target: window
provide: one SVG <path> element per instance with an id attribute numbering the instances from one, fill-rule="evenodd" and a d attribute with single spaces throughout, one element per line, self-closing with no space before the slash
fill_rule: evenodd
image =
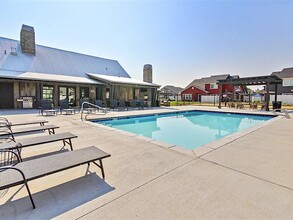
<path id="1" fill-rule="evenodd" d="M 210 89 L 218 89 L 218 85 L 216 83 L 212 83 L 211 85 L 210 83 Z"/>
<path id="2" fill-rule="evenodd" d="M 80 87 L 80 99 L 89 98 L 89 87 Z"/>
<path id="3" fill-rule="evenodd" d="M 42 99 L 44 100 L 48 100 L 53 101 L 54 99 L 54 87 L 52 86 L 43 86 L 42 91 Z"/>
<path id="4" fill-rule="evenodd" d="M 63 86 L 61 87 L 60 85 L 59 90 L 59 101 L 67 99 L 70 105 L 75 105 L 75 87 L 69 87 Z"/>
<path id="5" fill-rule="evenodd" d="M 192 94 L 183 94 L 183 100 L 192 100 Z"/>
<path id="6" fill-rule="evenodd" d="M 291 78 L 287 78 L 289 79 L 283 79 L 283 85 L 284 87 L 289 86 L 293 86 L 293 79 Z"/>

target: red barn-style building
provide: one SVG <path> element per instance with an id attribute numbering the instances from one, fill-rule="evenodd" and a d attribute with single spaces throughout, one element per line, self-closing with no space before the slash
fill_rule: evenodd
<path id="1" fill-rule="evenodd" d="M 220 88 L 217 84 L 218 80 L 222 80 L 230 78 L 239 78 L 239 76 L 230 76 L 229 74 L 226 74 L 222 75 L 213 75 L 210 77 L 205 77 L 200 79 L 196 79 L 194 80 L 187 86 L 185 88 L 181 93 L 181 97 L 183 101 L 201 101 L 201 96 L 204 95 L 219 95 L 220 93 Z M 234 87 L 228 84 L 223 84 L 222 87 L 222 93 L 227 95 L 225 96 L 232 98 L 233 94 L 235 94 L 235 98 L 239 100 L 239 95 L 243 93 L 244 89 L 242 86 L 236 87 L 237 86 Z"/>

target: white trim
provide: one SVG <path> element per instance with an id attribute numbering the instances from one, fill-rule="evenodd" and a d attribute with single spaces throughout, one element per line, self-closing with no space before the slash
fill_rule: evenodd
<path id="1" fill-rule="evenodd" d="M 160 85 L 152 83 L 145 82 L 138 80 L 130 78 L 124 77 L 111 76 L 98 74 L 87 73 L 87 75 L 95 79 L 112 83 L 132 84 L 139 85 L 149 86 L 156 87 L 160 87 Z"/>
<path id="2" fill-rule="evenodd" d="M 86 78 L 86 76 L 84 77 L 78 77 L 62 75 L 50 74 L 41 73 L 31 72 L 26 72 L 10 71 L 0 70 L 0 76 L 3 77 L 15 79 L 20 79 L 35 80 L 46 81 L 59 82 L 76 83 L 95 84 L 103 84 L 99 82 L 92 79 Z"/>

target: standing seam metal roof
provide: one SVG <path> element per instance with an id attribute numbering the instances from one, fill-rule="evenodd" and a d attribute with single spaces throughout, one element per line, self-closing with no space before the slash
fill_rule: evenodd
<path id="1" fill-rule="evenodd" d="M 104 75 L 131 78 L 119 63 L 118 61 L 114 60 L 106 59 L 83 54 L 62 50 L 39 45 L 36 45 L 36 56 L 28 55 L 21 52 L 20 41 L 0 37 L 0 69 L 4 70 L 26 72 L 32 72 L 78 77 L 87 77 L 86 72 L 94 73 Z M 6 55 L 4 52 L 6 49 Z M 12 51 L 17 53 L 16 53 L 11 53 Z"/>

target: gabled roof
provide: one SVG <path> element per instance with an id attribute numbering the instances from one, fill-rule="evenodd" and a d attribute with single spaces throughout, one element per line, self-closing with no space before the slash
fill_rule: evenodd
<path id="1" fill-rule="evenodd" d="M 184 89 L 180 87 L 176 87 L 171 85 L 167 85 L 160 89 L 161 92 L 168 91 L 168 93 L 180 94 L 179 93 Z"/>
<path id="2" fill-rule="evenodd" d="M 186 87 L 185 89 L 181 91 L 181 93 L 187 90 L 188 89 L 193 88 L 191 87 L 197 88 L 197 89 L 202 91 L 206 93 L 208 93 L 210 92 L 201 87 L 191 85 L 190 87 Z"/>
<path id="3" fill-rule="evenodd" d="M 289 68 L 285 68 L 281 71 L 277 71 L 272 73 L 271 75 L 274 75 L 279 77 L 280 78 L 293 78 L 293 67 Z"/>
<path id="4" fill-rule="evenodd" d="M 196 79 L 191 82 L 188 86 L 186 86 L 184 90 L 185 90 L 191 87 L 192 86 L 196 87 L 201 90 L 203 91 L 207 91 L 205 89 L 205 84 L 208 84 L 217 83 L 218 80 L 223 80 L 228 78 L 231 76 L 228 74 L 224 74 L 220 75 L 213 75 L 210 77 L 205 77 L 200 79 Z"/>
<path id="5" fill-rule="evenodd" d="M 160 87 L 160 85 L 152 83 L 145 82 L 138 80 L 126 77 L 111 76 L 98 74 L 88 73 L 87 74 L 90 78 L 95 79 L 102 82 L 113 84 L 121 84 L 138 85 L 143 86 L 156 87 Z"/>
<path id="6" fill-rule="evenodd" d="M 128 78 L 130 77 L 120 64 L 115 60 L 106 59 L 88 55 L 53 48 L 39 45 L 36 45 L 36 56 L 28 55 L 21 52 L 20 41 L 0 37 L 0 70 L 6 70 L 20 72 L 29 72 L 68 76 L 77 77 L 86 77 L 85 72 L 111 76 L 118 76 Z"/>

